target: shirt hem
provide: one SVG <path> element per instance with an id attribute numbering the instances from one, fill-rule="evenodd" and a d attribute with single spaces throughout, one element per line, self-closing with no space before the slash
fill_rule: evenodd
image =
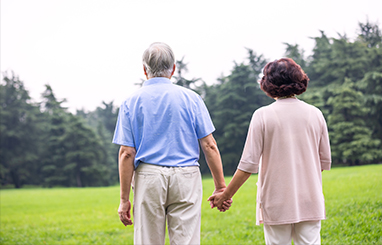
<path id="1" fill-rule="evenodd" d="M 252 163 L 242 162 L 242 161 L 238 164 L 240 165 L 236 168 L 238 169 L 245 172 L 252 173 L 258 173 L 259 169 L 259 164 L 256 164 L 256 165 Z"/>
<path id="2" fill-rule="evenodd" d="M 290 224 L 303 222 L 308 221 L 317 221 L 324 220 L 327 218 L 325 217 L 314 217 L 312 218 L 300 219 L 288 221 L 271 222 L 268 222 L 260 221 L 260 224 L 269 225 L 279 225 Z"/>
<path id="3" fill-rule="evenodd" d="M 213 131 L 214 133 L 216 129 L 214 127 L 211 131 L 211 132 L 205 134 L 201 134 L 204 136 L 198 137 L 198 139 L 201 139 L 213 133 Z"/>
<path id="4" fill-rule="evenodd" d="M 112 141 L 112 143 L 118 145 L 123 146 L 134 147 L 135 148 L 134 144 L 128 143 L 126 142 Z"/>

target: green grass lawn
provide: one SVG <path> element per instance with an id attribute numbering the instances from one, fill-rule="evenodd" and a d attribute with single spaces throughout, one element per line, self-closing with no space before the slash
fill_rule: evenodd
<path id="1" fill-rule="evenodd" d="M 0 195 L 0 244 L 133 244 L 133 227 L 125 227 L 120 223 L 117 211 L 119 203 L 119 188 L 114 186 L 98 188 L 64 188 L 42 189 L 1 190 Z M 322 244 L 382 244 L 382 165 L 367 165 L 369 166 L 336 168 L 329 171 L 324 171 L 323 176 L 324 193 L 326 202 L 327 220 L 322 222 Z M 256 188 L 257 175 L 253 175 L 243 186 L 234 197 L 234 202 L 231 210 L 223 213 L 210 209 L 207 199 L 213 189 L 213 181 L 209 178 L 203 179 L 204 193 L 204 200 L 202 208 L 202 221 L 201 244 L 264 244 L 263 233 L 263 226 L 255 226 Z"/>

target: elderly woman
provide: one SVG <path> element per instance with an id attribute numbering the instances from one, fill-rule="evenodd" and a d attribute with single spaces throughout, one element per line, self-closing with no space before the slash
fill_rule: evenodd
<path id="1" fill-rule="evenodd" d="M 309 79 L 299 65 L 289 58 L 283 58 L 269 63 L 265 66 L 263 71 L 264 75 L 260 82 L 261 89 L 276 101 L 255 111 L 251 120 L 247 137 L 242 156 L 233 179 L 223 193 L 211 196 L 209 200 L 214 202 L 213 206 L 224 210 L 224 201 L 231 198 L 252 173 L 258 173 L 256 220 L 257 225 L 264 223 L 264 233 L 266 244 L 291 244 L 292 238 L 295 244 L 320 244 L 320 238 L 321 220 L 325 219 L 325 209 L 321 174 L 322 170 L 329 170 L 331 165 L 331 155 L 327 128 L 325 120 L 320 110 L 296 98 L 296 96 L 306 91 Z"/>

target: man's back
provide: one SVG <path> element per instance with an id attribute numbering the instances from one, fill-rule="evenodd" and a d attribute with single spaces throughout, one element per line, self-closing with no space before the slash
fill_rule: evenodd
<path id="1" fill-rule="evenodd" d="M 147 79 L 141 89 L 131 95 L 121 106 L 114 136 L 113 143 L 120 145 L 119 158 L 120 193 L 121 198 L 118 211 L 120 219 L 125 226 L 133 224 L 130 213 L 131 205 L 129 198 L 131 183 L 134 182 L 134 244 L 165 244 L 166 223 L 171 244 L 200 244 L 200 229 L 202 190 L 201 174 L 198 166 L 199 152 L 199 143 L 206 157 L 206 161 L 214 178 L 215 192 L 224 191 L 226 186 L 219 152 L 212 133 L 215 129 L 203 100 L 195 92 L 172 84 L 170 80 L 175 71 L 175 57 L 170 47 L 163 43 L 153 43 L 144 53 L 142 59 L 144 73 Z"/>
<path id="2" fill-rule="evenodd" d="M 190 166 L 198 166 L 199 150 L 198 139 L 206 136 L 215 130 L 213 126 L 206 108 L 199 95 L 188 89 L 172 84 L 170 80 L 166 78 L 161 77 L 157 78 L 153 78 L 145 82 L 143 87 L 129 97 L 121 107 L 121 112 L 126 116 L 126 120 L 129 120 L 132 136 L 128 142 L 118 142 L 125 145 L 131 146 L 136 148 L 137 152 L 135 160 L 135 167 L 141 162 L 164 166 L 175 166 L 179 167 Z"/>

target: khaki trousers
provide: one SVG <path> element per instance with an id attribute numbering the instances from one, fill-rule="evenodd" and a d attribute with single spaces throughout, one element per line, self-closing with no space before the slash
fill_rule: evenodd
<path id="1" fill-rule="evenodd" d="M 264 231 L 265 241 L 267 245 L 290 245 L 293 238 L 293 240 L 295 245 L 310 244 L 321 244 L 320 232 L 321 228 L 321 221 L 306 221 L 292 224 L 278 225 L 264 225 Z"/>
<path id="2" fill-rule="evenodd" d="M 186 167 L 165 167 L 148 164 L 140 164 L 135 171 L 134 184 L 134 203 L 133 207 L 134 225 L 134 244 L 165 244 L 166 218 L 170 244 L 200 244 L 201 203 L 202 199 L 202 188 L 201 175 L 198 166 Z"/>

